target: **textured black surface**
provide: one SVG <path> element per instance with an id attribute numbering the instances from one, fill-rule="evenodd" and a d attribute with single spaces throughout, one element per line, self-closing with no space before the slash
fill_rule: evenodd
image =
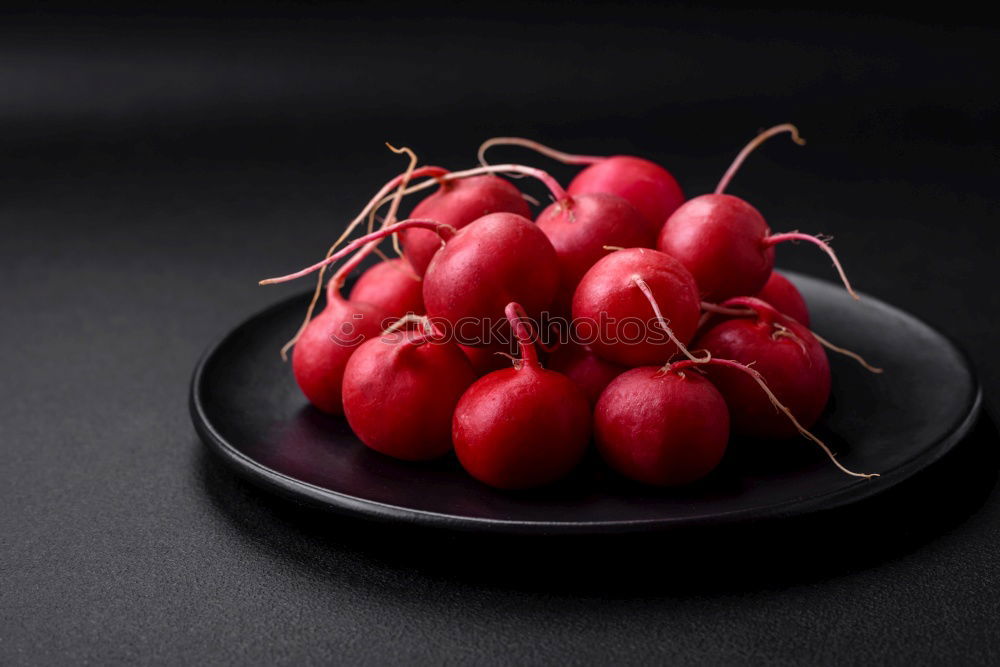
<path id="1" fill-rule="evenodd" d="M 639 152 L 667 163 L 690 193 L 709 190 L 737 148 L 761 126 L 793 119 L 810 142 L 804 149 L 779 141 L 752 158 L 731 191 L 751 198 L 775 228 L 831 233 L 857 286 L 934 324 L 966 345 L 986 386 L 987 406 L 997 409 L 997 166 L 996 25 L 956 6 L 911 18 L 817 12 L 635 7 L 507 7 L 505 16 L 463 17 L 418 6 L 378 7 L 291 5 L 280 12 L 191 9 L 150 16 L 18 13 L 0 19 L 0 305 L 0 506 L 0 663 L 217 662 L 239 663 L 408 662 L 802 662 L 995 663 L 1000 659 L 1000 514 L 995 437 L 987 431 L 903 496 L 863 514 L 729 535 L 547 546 L 372 529 L 286 504 L 243 483 L 205 454 L 187 419 L 186 391 L 191 368 L 206 344 L 251 313 L 301 288 L 257 289 L 254 281 L 311 260 L 369 191 L 400 166 L 380 142 L 408 143 L 430 162 L 465 165 L 484 136 L 518 133 L 586 152 Z M 808 247 L 786 247 L 778 251 L 781 266 L 829 278 L 829 264 Z"/>
<path id="2" fill-rule="evenodd" d="M 311 291 L 254 315 L 231 332 L 200 360 L 192 381 L 191 408 L 193 422 L 204 441 L 234 469 L 251 481 L 297 501 L 364 518 L 476 532 L 553 535 L 639 532 L 762 521 L 833 510 L 883 493 L 933 464 L 968 436 L 979 416 L 982 396 L 975 375 L 960 350 L 922 322 L 868 296 L 855 302 L 840 285 L 791 274 L 810 307 L 813 327 L 843 346 L 879 363 L 885 373 L 875 376 L 842 355 L 832 355 L 833 392 L 824 415 L 811 430 L 837 450 L 838 460 L 852 470 L 879 474 L 876 480 L 862 480 L 839 472 L 818 449 L 797 439 L 786 443 L 732 442 L 720 467 L 701 483 L 674 490 L 644 488 L 615 476 L 593 455 L 562 483 L 530 492 L 515 493 L 496 491 L 468 477 L 453 457 L 418 465 L 398 461 L 368 449 L 354 436 L 346 420 L 311 409 L 284 363 L 274 354 L 298 327 Z M 872 334 L 884 327 L 893 330 L 892 339 Z"/>

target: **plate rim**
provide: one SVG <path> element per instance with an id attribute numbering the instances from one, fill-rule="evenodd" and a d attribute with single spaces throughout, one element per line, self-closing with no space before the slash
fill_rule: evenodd
<path id="1" fill-rule="evenodd" d="M 350 495 L 303 481 L 269 467 L 240 451 L 213 427 L 201 399 L 205 370 L 213 356 L 238 332 L 307 295 L 311 290 L 286 297 L 244 319 L 229 329 L 205 350 L 195 366 L 189 385 L 189 410 L 194 427 L 201 440 L 232 469 L 256 485 L 291 499 L 340 514 L 363 519 L 443 528 L 455 531 L 483 533 L 575 535 L 652 532 L 683 528 L 717 526 L 737 523 L 748 518 L 758 521 L 792 518 L 820 511 L 834 510 L 865 501 L 889 491 L 924 469 L 931 467 L 968 435 L 980 416 L 983 404 L 982 386 L 970 356 L 958 342 L 921 318 L 862 292 L 863 299 L 903 314 L 938 334 L 956 351 L 971 375 L 975 391 L 971 405 L 958 426 L 919 454 L 880 475 L 876 480 L 860 479 L 842 488 L 819 495 L 790 499 L 779 503 L 695 516 L 613 520 L 577 521 L 496 519 L 442 513 L 391 504 Z M 829 282 L 793 271 L 782 271 L 788 277 L 823 283 Z"/>

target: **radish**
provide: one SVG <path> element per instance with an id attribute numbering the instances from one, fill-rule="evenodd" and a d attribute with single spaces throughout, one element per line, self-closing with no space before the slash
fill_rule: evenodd
<path id="1" fill-rule="evenodd" d="M 711 382 L 699 373 L 648 366 L 630 369 L 613 380 L 599 397 L 594 414 L 594 434 L 598 450 L 606 462 L 619 473 L 639 482 L 660 486 L 683 485 L 703 478 L 719 464 L 726 450 L 729 434 L 729 413 L 724 398 Z"/>
<path id="2" fill-rule="evenodd" d="M 399 318 L 409 313 L 423 314 L 422 282 L 404 257 L 381 262 L 371 267 L 359 277 L 350 294 L 350 300 L 369 303 L 378 306 L 392 318 Z"/>
<path id="3" fill-rule="evenodd" d="M 798 143 L 803 143 L 795 126 L 786 124 L 774 127 L 758 136 L 741 152 L 725 175 L 714 193 L 693 198 L 678 208 L 667 220 L 660 232 L 657 244 L 658 249 L 678 259 L 693 275 L 703 297 L 710 301 L 720 301 L 731 297 L 756 294 L 763 288 L 773 270 L 775 244 L 786 241 L 805 241 L 815 244 L 828 254 L 849 293 L 857 298 L 835 253 L 827 243 L 817 237 L 796 232 L 773 234 L 761 214 L 746 201 L 723 192 L 736 170 L 751 151 L 768 137 L 787 130 Z"/>
<path id="4" fill-rule="evenodd" d="M 452 423 L 452 437 L 457 457 L 467 472 L 481 482 L 501 489 L 520 489 L 541 486 L 562 478 L 577 465 L 585 453 L 591 435 L 591 414 L 587 399 L 579 388 L 565 376 L 541 367 L 527 327 L 523 321 L 524 313 L 518 304 L 512 302 L 504 310 L 521 348 L 521 360 L 514 367 L 493 372 L 476 381 L 459 400 Z"/>
<path id="5" fill-rule="evenodd" d="M 434 257 L 423 280 L 423 297 L 428 316 L 459 330 L 465 322 L 480 325 L 503 315 L 507 299 L 516 298 L 527 306 L 530 316 L 536 317 L 551 304 L 557 290 L 559 277 L 556 254 L 546 236 L 528 220 L 513 213 L 495 213 L 480 218 L 457 232 L 447 225 L 427 220 L 409 220 L 397 223 L 357 239 L 329 257 L 310 267 L 282 277 L 265 280 L 260 284 L 280 283 L 306 275 L 342 258 L 359 247 L 374 244 L 379 239 L 410 228 L 429 229 L 438 234 L 445 243 Z M 462 344 L 485 345 L 480 336 L 470 340 L 461 340 Z"/>
<path id="6" fill-rule="evenodd" d="M 343 275 L 339 272 L 328 282 L 327 295 L 327 305 L 319 315 L 311 319 L 299 337 L 292 353 L 292 367 L 295 380 L 305 396 L 315 407 L 324 412 L 337 415 L 343 414 L 341 387 L 344 370 L 349 359 L 355 350 L 365 339 L 379 334 L 387 314 L 379 307 L 368 303 L 345 300 L 339 293 Z"/>
<path id="7" fill-rule="evenodd" d="M 694 335 L 699 322 L 700 304 L 696 285 L 690 274 L 678 261 L 666 254 L 651 249 L 633 248 L 615 251 L 598 261 L 584 276 L 574 293 L 572 310 L 577 339 L 586 342 L 603 360 L 629 367 L 654 364 L 677 354 Z M 649 323 L 655 318 L 659 325 L 655 333 Z"/>
<path id="8" fill-rule="evenodd" d="M 514 213 L 526 218 L 531 216 L 530 208 L 518 189 L 508 181 L 495 175 L 486 174 L 457 180 L 441 180 L 440 188 L 415 206 L 409 217 L 413 218 L 432 219 L 459 229 L 489 213 L 502 212 Z M 409 229 L 401 235 L 404 252 L 417 274 L 422 276 L 440 245 L 440 239 L 432 232 L 421 229 Z"/>
<path id="9" fill-rule="evenodd" d="M 612 194 L 625 199 L 633 205 L 646 222 L 650 231 L 655 235 L 668 217 L 684 202 L 684 195 L 675 178 L 664 168 L 650 161 L 638 157 L 622 155 L 607 157 L 576 155 L 561 152 L 530 140 L 513 137 L 498 137 L 484 142 L 479 149 L 480 162 L 485 164 L 485 151 L 493 145 L 517 145 L 529 148 L 566 164 L 587 165 L 571 182 L 567 190 L 570 196 L 598 193 Z"/>
<path id="10" fill-rule="evenodd" d="M 547 367 L 564 375 L 574 382 L 586 395 L 592 407 L 596 404 L 598 398 L 611 381 L 628 369 L 622 366 L 602 360 L 589 346 L 570 343 L 561 345 L 549 356 Z"/>
<path id="11" fill-rule="evenodd" d="M 773 271 L 762 289 L 756 294 L 757 298 L 773 306 L 776 310 L 794 319 L 808 329 L 810 322 L 810 315 L 805 301 L 801 294 L 794 284 L 778 271 Z"/>
<path id="12" fill-rule="evenodd" d="M 507 303 L 515 299 L 521 303 L 531 317 L 536 318 L 550 306 L 556 294 L 559 278 L 556 253 L 545 234 L 529 220 L 513 213 L 494 213 L 480 218 L 457 232 L 432 259 L 424 278 L 423 296 L 428 315 L 434 318 L 441 318 L 455 326 L 464 321 L 488 322 L 502 315 Z"/>
<path id="13" fill-rule="evenodd" d="M 364 444 L 377 451 L 396 458 L 415 461 L 437 458 L 451 450 L 451 423 L 455 405 L 476 377 L 468 360 L 455 343 L 443 340 L 439 332 L 432 329 L 426 322 L 423 330 L 398 331 L 369 339 L 356 350 L 347 363 L 343 379 L 343 408 L 350 427 Z"/>
<path id="14" fill-rule="evenodd" d="M 550 240 L 559 258 L 561 293 L 569 299 L 583 275 L 600 259 L 608 254 L 607 246 L 652 248 L 655 244 L 655 234 L 651 232 L 636 209 L 625 199 L 612 194 L 595 193 L 572 196 L 564 196 L 542 211 L 536 220 L 537 224 Z"/>
<path id="15" fill-rule="evenodd" d="M 740 307 L 752 309 L 754 316 L 734 318 L 717 324 L 699 337 L 693 346 L 708 351 L 716 358 L 730 359 L 753 366 L 761 375 L 778 400 L 786 406 L 804 428 L 808 428 L 818 420 L 829 398 L 831 387 L 830 367 L 823 347 L 806 327 L 780 313 L 767 303 L 751 297 L 732 298 L 720 305 L 725 308 Z M 760 438 L 785 438 L 796 434 L 796 429 L 784 416 L 776 412 L 750 379 L 727 368 L 711 368 L 706 371 L 727 400 L 735 433 Z"/>

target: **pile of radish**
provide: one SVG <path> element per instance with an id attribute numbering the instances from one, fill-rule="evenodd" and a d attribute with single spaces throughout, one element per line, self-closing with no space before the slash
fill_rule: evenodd
<path id="1" fill-rule="evenodd" d="M 377 191 L 317 264 L 261 284 L 284 282 L 318 271 L 316 292 L 302 327 L 282 352 L 292 349 L 292 372 L 305 397 L 319 410 L 344 417 L 363 444 L 384 455 L 417 462 L 453 454 L 472 477 L 495 488 L 520 489 L 547 485 L 568 476 L 592 445 L 611 469 L 634 481 L 657 486 L 686 485 L 708 476 L 719 464 L 733 435 L 762 440 L 802 436 L 814 442 L 845 474 L 868 479 L 876 474 L 848 470 L 810 429 L 820 419 L 832 389 L 826 348 L 852 356 L 870 371 L 881 372 L 854 354 L 836 347 L 811 331 L 808 306 L 794 285 L 774 269 L 774 244 L 805 240 L 827 253 L 848 292 L 857 298 L 832 248 L 821 238 L 797 232 L 773 233 L 763 217 L 748 201 L 723 192 L 749 153 L 770 137 L 787 131 L 800 144 L 797 128 L 785 123 L 761 133 L 741 151 L 713 193 L 688 199 L 667 169 L 637 156 L 576 156 L 521 138 L 493 138 L 479 147 L 480 166 L 460 171 L 417 165 L 413 151 L 392 149 L 409 157 L 409 167 Z M 487 164 L 486 150 L 495 145 L 519 146 L 567 164 L 585 166 L 565 188 L 544 170 L 522 164 Z M 510 178 L 536 178 L 553 199 L 533 217 L 530 203 Z M 347 276 L 373 253 L 383 258 L 360 276 L 346 299 L 342 292 Z M 344 260 L 326 285 L 326 307 L 315 313 L 327 267 Z M 406 220 L 397 215 L 404 200 L 423 193 Z"/>

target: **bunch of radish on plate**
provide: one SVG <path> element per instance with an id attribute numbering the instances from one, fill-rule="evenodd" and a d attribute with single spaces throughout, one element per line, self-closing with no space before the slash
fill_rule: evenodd
<path id="1" fill-rule="evenodd" d="M 801 435 L 815 442 L 846 475 L 874 477 L 847 469 L 809 429 L 819 419 L 831 392 L 831 372 L 824 347 L 848 354 L 876 373 L 858 356 L 829 344 L 811 331 L 807 305 L 793 284 L 774 269 L 774 245 L 786 241 L 810 241 L 828 254 L 848 292 L 857 298 L 832 248 L 821 238 L 796 232 L 775 234 L 751 203 L 723 192 L 748 154 L 769 137 L 785 132 L 802 144 L 795 126 L 784 124 L 761 133 L 741 151 L 713 193 L 686 200 L 675 178 L 661 166 L 639 157 L 569 155 L 523 138 L 495 138 L 480 147 L 480 167 L 454 172 L 435 166 L 418 167 L 412 150 L 408 169 L 382 186 L 319 262 L 299 272 L 261 282 L 277 284 L 318 271 L 317 289 L 302 327 L 281 353 L 291 348 L 294 377 L 308 400 L 321 411 L 344 416 L 361 442 L 382 454 L 415 462 L 454 453 L 466 471 L 481 482 L 503 489 L 533 488 L 559 481 L 581 461 L 592 441 L 610 468 L 635 481 L 658 486 L 684 485 L 706 477 L 720 462 L 732 435 L 771 440 Z M 485 151 L 493 145 L 520 145 L 568 164 L 585 165 L 566 188 L 542 169 L 518 164 L 487 164 Z M 549 191 L 553 202 L 533 218 L 528 198 L 503 175 L 538 179 Z M 383 259 L 363 273 L 348 296 L 342 292 L 346 277 L 372 252 Z M 403 198 L 432 189 L 403 220 L 397 220 Z M 346 259 L 326 284 L 326 306 L 315 314 L 327 267 Z M 389 258 L 379 246 L 390 239 L 398 257 Z M 365 233 L 344 244 L 363 225 Z"/>

